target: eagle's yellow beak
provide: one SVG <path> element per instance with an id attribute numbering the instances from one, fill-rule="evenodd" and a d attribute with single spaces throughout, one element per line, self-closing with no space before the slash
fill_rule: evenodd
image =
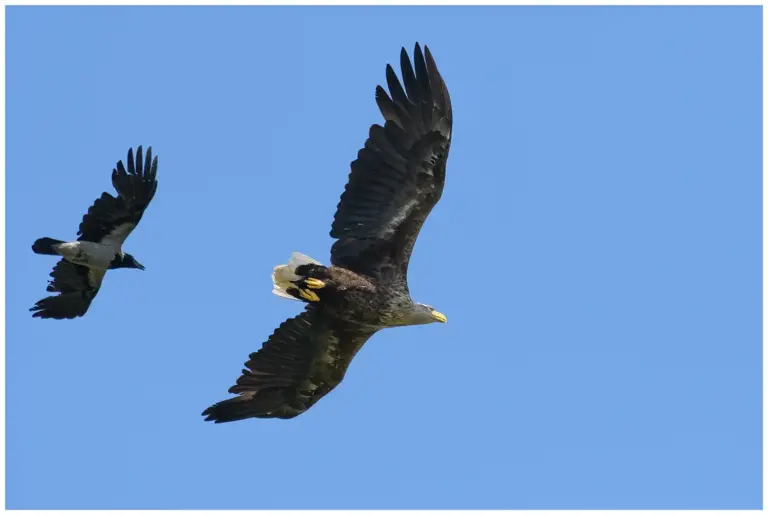
<path id="1" fill-rule="evenodd" d="M 447 321 L 447 317 L 443 314 L 435 310 L 431 310 L 431 314 L 435 320 L 442 323 L 446 323 Z"/>

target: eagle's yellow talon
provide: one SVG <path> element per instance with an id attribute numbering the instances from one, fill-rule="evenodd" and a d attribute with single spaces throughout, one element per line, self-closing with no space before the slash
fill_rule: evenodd
<path id="1" fill-rule="evenodd" d="M 320 300 L 318 295 L 314 292 L 310 290 L 304 289 L 299 289 L 299 294 L 300 292 L 301 297 L 311 302 L 316 302 Z"/>
<path id="2" fill-rule="evenodd" d="M 321 289 L 325 287 L 325 283 L 323 281 L 313 278 L 306 278 L 305 281 L 306 286 L 311 289 Z"/>

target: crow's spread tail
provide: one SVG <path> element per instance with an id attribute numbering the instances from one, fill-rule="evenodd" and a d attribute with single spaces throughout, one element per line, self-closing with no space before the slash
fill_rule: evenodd
<path id="1" fill-rule="evenodd" d="M 32 250 L 37 254 L 48 255 L 59 255 L 59 254 L 54 247 L 61 244 L 66 242 L 52 238 L 44 237 L 35 241 L 32 246 Z"/>

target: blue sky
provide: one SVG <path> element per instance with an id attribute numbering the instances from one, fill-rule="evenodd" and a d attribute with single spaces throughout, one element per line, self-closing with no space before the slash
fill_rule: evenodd
<path id="1" fill-rule="evenodd" d="M 761 507 L 761 8 L 72 8 L 10 7 L 7 11 L 7 504 L 8 508 L 754 508 Z M 328 262 L 330 223 L 349 168 L 371 125 L 381 120 L 373 97 L 387 64 L 417 41 L 430 46 L 451 93 L 455 120 L 445 193 L 422 230 L 411 264 L 411 293 L 449 316 L 448 324 L 387 330 L 376 335 L 357 356 L 341 386 L 297 419 L 205 424 L 199 412 L 227 395 L 249 353 L 301 305 L 271 295 L 270 271 L 296 250 Z M 40 236 L 73 239 L 84 212 L 109 184 L 112 166 L 138 144 L 151 145 L 160 159 L 158 193 L 126 247 L 147 269 L 110 271 L 86 318 L 71 321 L 32 320 L 28 308 L 43 296 L 54 258 L 33 255 L 29 245 Z"/>

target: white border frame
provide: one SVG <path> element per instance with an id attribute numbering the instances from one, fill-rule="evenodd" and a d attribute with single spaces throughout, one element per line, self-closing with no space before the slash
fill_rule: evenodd
<path id="1" fill-rule="evenodd" d="M 763 213 L 763 343 L 768 335 L 765 322 L 768 311 L 766 300 L 766 290 L 768 286 L 768 269 L 766 258 L 768 251 L 767 235 L 768 217 L 765 200 L 768 196 L 768 183 L 766 179 L 766 99 L 766 55 L 768 48 L 766 44 L 765 31 L 768 19 L 764 1 L 743 1 L 735 3 L 708 1 L 633 1 L 611 2 L 594 0 L 588 1 L 561 0 L 525 1 L 484 0 L 476 2 L 469 0 L 423 0 L 415 1 L 393 0 L 366 1 L 334 0 L 264 0 L 260 1 L 232 0 L 215 4 L 209 1 L 197 0 L 173 0 L 157 1 L 123 0 L 119 1 L 89 0 L 74 2 L 59 0 L 27 0 L 23 1 L 4 1 L 4 5 L 145 5 L 149 6 L 170 5 L 186 6 L 193 5 L 352 5 L 475 5 L 491 6 L 495 5 L 620 6 L 629 5 L 684 6 L 725 5 L 762 6 L 763 50 Z M 0 509 L 5 510 L 5 339 L 5 294 L 0 297 L 0 325 L 2 345 L 0 356 L 0 367 L 3 379 L 0 383 L 0 460 L 4 465 L 0 470 Z M 0 290 L 5 291 L 5 226 L 5 183 L 5 122 L 0 129 L 0 160 L 2 167 L 0 174 L 0 283 Z M 2 100 L 0 111 L 5 121 L 5 93 L 5 8 L 0 13 L 0 25 L 3 29 L 3 36 L 0 42 L 0 93 Z M 765 448 L 766 416 L 765 401 L 768 390 L 763 379 L 763 510 L 766 505 L 768 485 L 766 478 L 765 467 L 767 453 Z M 653 513 L 672 513 L 676 514 L 695 513 L 709 513 L 709 510 L 633 510 L 632 514 Z M 508 510 L 517 513 L 540 515 L 569 513 L 565 510 Z M 20 512 L 25 514 L 48 513 L 58 514 L 79 513 L 75 510 L 25 510 Z M 121 510 L 126 513 L 151 514 L 165 515 L 170 510 Z M 579 510 L 583 513 L 596 513 L 602 515 L 629 512 L 631 510 Z M 266 510 L 259 512 L 277 515 L 289 515 L 307 512 L 295 510 L 278 511 Z M 362 510 L 320 510 L 325 513 L 355 514 L 365 512 Z M 419 511 L 419 515 L 430 515 L 436 513 L 454 513 L 447 511 Z M 378 515 L 387 515 L 399 512 L 390 510 L 374 512 Z M 172 510 L 176 512 L 195 514 L 201 510 Z M 763 372 L 768 363 L 763 348 Z M 89 513 L 101 513 L 109 510 L 89 510 Z M 202 510 L 224 513 L 232 510 Z M 748 513 L 761 510 L 743 510 L 738 513 Z M 483 511 L 482 513 L 499 513 L 496 511 Z"/>

